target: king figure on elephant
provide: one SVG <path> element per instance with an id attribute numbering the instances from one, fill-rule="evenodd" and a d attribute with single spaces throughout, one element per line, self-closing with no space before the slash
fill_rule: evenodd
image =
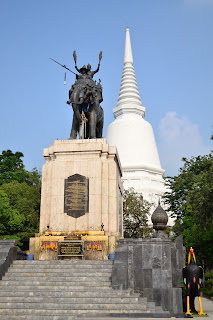
<path id="1" fill-rule="evenodd" d="M 99 71 L 100 63 L 102 56 L 102 52 L 100 52 L 99 57 L 99 61 L 97 70 L 91 71 L 91 65 L 84 66 L 78 70 L 77 63 L 77 58 L 76 53 L 74 50 L 73 55 L 75 63 L 75 67 L 79 74 L 76 74 L 76 80 L 69 91 L 69 99 L 66 104 L 71 104 L 73 109 L 73 119 L 71 133 L 69 139 L 77 139 L 77 133 L 79 133 L 79 138 L 91 138 L 89 139 L 98 138 L 102 138 L 103 122 L 104 117 L 103 110 L 100 104 L 103 100 L 102 95 L 102 87 L 99 78 L 99 83 L 93 80 L 93 76 Z M 83 129 L 83 135 L 81 134 Z"/>

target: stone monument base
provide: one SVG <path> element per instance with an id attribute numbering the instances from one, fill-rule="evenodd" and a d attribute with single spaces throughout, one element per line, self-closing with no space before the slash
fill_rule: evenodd
<path id="1" fill-rule="evenodd" d="M 182 269 L 184 265 L 184 254 L 182 238 L 180 235 L 173 243 L 168 239 L 157 238 L 149 239 L 128 239 L 118 240 L 118 244 L 116 248 L 115 257 L 112 274 L 112 287 L 115 289 L 123 289 L 132 288 L 136 292 L 140 292 L 142 296 L 147 297 L 148 301 L 154 301 L 156 305 L 162 306 L 163 310 L 170 312 L 171 316 L 183 317 L 182 296 L 182 290 L 179 283 L 182 279 Z"/>
<path id="2" fill-rule="evenodd" d="M 29 253 L 34 255 L 34 260 L 58 260 L 57 253 L 58 241 L 63 241 L 68 238 L 72 240 L 77 239 L 84 241 L 84 260 L 108 260 L 110 254 L 115 253 L 116 241 L 118 237 L 106 235 L 104 231 L 93 231 L 85 232 L 83 231 L 78 233 L 80 237 L 73 237 L 69 236 L 64 232 L 52 232 L 50 236 L 47 231 L 45 235 L 36 234 L 34 238 L 30 238 L 30 244 Z M 66 259 L 78 259 L 81 257 L 66 257 Z"/>
<path id="3" fill-rule="evenodd" d="M 106 235 L 123 236 L 122 195 L 123 189 L 121 179 L 122 173 L 119 158 L 115 147 L 109 146 L 104 139 L 84 140 L 54 140 L 53 146 L 44 149 L 44 158 L 47 160 L 43 167 L 42 174 L 41 208 L 40 221 L 40 233 L 41 235 L 48 225 L 53 232 L 66 232 L 67 234 L 78 231 L 95 231 L 100 230 L 103 223 Z"/>
<path id="4" fill-rule="evenodd" d="M 53 142 L 53 146 L 44 149 L 44 158 L 47 160 L 43 167 L 42 174 L 41 208 L 40 219 L 40 233 L 30 240 L 30 253 L 34 253 L 36 259 L 43 260 L 56 259 L 58 242 L 66 239 L 67 237 L 72 236 L 84 241 L 84 255 L 85 259 L 108 259 L 108 255 L 115 252 L 115 240 L 123 236 L 123 188 L 121 179 L 122 173 L 119 159 L 116 148 L 107 144 L 105 139 L 83 139 L 81 140 L 57 140 Z"/>

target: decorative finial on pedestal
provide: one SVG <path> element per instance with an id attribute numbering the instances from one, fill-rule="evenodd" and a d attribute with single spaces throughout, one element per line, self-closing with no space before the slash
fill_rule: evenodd
<path id="1" fill-rule="evenodd" d="M 104 225 L 102 221 L 101 227 L 101 231 L 104 231 Z"/>
<path id="2" fill-rule="evenodd" d="M 152 236 L 155 238 L 164 238 L 168 236 L 162 231 L 166 229 L 168 220 L 168 216 L 164 209 L 161 206 L 160 202 L 160 198 L 159 197 L 159 202 L 158 206 L 153 213 L 151 217 L 151 220 L 153 224 L 153 228 L 155 231 L 154 235 Z"/>

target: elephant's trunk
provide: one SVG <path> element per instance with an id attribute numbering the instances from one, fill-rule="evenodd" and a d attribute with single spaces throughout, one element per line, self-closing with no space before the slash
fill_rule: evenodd
<path id="1" fill-rule="evenodd" d="M 78 122 L 79 123 L 83 122 L 82 121 L 81 115 L 79 109 L 79 104 L 81 103 L 76 104 L 75 102 L 75 104 L 73 103 L 72 105 L 74 113 L 75 113 L 75 116 Z"/>

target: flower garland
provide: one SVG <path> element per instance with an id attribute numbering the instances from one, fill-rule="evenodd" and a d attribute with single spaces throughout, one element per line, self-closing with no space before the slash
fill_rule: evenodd
<path id="1" fill-rule="evenodd" d="M 56 240 L 56 242 L 46 241 L 42 241 L 40 251 L 41 249 L 41 253 L 43 250 L 51 249 L 50 250 L 57 252 L 58 248 L 58 244 Z"/>
<path id="2" fill-rule="evenodd" d="M 102 245 L 101 241 L 91 241 L 93 242 L 89 242 L 86 247 L 86 249 L 88 252 L 91 248 L 94 252 L 95 250 L 99 251 L 102 251 Z"/>

